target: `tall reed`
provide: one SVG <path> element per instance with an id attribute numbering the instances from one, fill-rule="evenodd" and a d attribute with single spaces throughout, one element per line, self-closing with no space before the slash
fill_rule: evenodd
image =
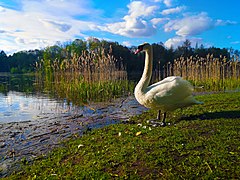
<path id="1" fill-rule="evenodd" d="M 180 76 L 192 82 L 196 86 L 203 85 L 205 90 L 221 90 L 239 88 L 240 86 L 240 62 L 238 58 L 236 59 L 233 58 L 229 60 L 225 57 L 220 56 L 219 58 L 216 58 L 212 55 L 208 55 L 205 58 L 196 56 L 195 57 L 191 56 L 186 58 L 182 57 L 175 59 L 173 63 L 169 62 L 163 66 L 161 74 L 163 78 L 169 76 L 175 75 L 176 76 Z M 159 78 L 159 72 L 155 72 L 155 77 Z"/>
<path id="2" fill-rule="evenodd" d="M 80 56 L 75 54 L 70 58 L 66 58 L 62 60 L 58 59 L 51 60 L 47 59 L 41 60 L 39 64 L 37 64 L 38 77 L 39 82 L 46 91 L 50 92 L 59 98 L 66 98 L 69 102 L 73 102 L 77 104 L 85 103 L 89 101 L 104 101 L 109 100 L 113 98 L 118 97 L 133 91 L 134 83 L 127 81 L 127 72 L 126 72 L 122 62 L 114 57 L 111 53 L 111 47 L 109 52 L 102 48 L 98 48 L 97 50 L 89 52 L 87 51 L 83 51 Z"/>

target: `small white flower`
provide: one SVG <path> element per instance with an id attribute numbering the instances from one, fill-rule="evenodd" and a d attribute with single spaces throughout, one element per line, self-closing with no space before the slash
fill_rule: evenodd
<path id="1" fill-rule="evenodd" d="M 84 145 L 83 144 L 79 144 L 78 147 L 79 148 L 83 147 Z"/>

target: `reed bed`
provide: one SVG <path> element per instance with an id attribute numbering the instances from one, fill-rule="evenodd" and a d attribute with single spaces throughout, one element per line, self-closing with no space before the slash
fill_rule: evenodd
<path id="1" fill-rule="evenodd" d="M 219 58 L 216 58 L 212 55 L 208 55 L 205 58 L 196 56 L 187 57 L 187 58 L 182 57 L 175 59 L 173 63 L 169 62 L 163 66 L 163 69 L 161 74 L 163 78 L 169 76 L 180 76 L 192 82 L 196 86 L 200 86 L 204 87 L 203 90 L 220 91 L 224 90 L 240 88 L 240 63 L 239 59 L 230 59 L 230 60 L 225 57 L 220 56 Z M 155 77 L 160 78 L 159 72 L 155 71 Z"/>
<path id="2" fill-rule="evenodd" d="M 92 81 L 91 77 L 96 76 L 103 74 L 109 74 L 114 75 L 115 70 L 116 71 L 125 71 L 125 67 L 123 65 L 122 61 L 117 59 L 112 55 L 112 51 L 111 46 L 109 51 L 107 51 L 103 48 L 99 48 L 94 51 L 90 51 L 90 52 L 86 50 L 82 51 L 81 55 L 74 54 L 67 58 L 59 59 L 50 60 L 52 59 L 44 59 L 39 62 L 41 63 L 36 63 L 36 68 L 39 73 L 39 71 L 43 71 L 46 73 L 50 72 L 59 74 L 62 73 L 70 73 L 78 75 L 81 74 L 85 79 L 86 80 L 90 79 Z M 105 80 L 110 80 L 112 76 L 104 76 L 104 78 L 102 77 Z M 62 56 L 66 56 L 68 55 L 64 55 Z"/>
<path id="3" fill-rule="evenodd" d="M 80 105 L 89 101 L 108 101 L 114 98 L 122 96 L 128 94 L 133 91 L 134 83 L 127 80 L 127 72 L 126 72 L 122 62 L 115 58 L 111 54 L 111 47 L 109 52 L 102 48 L 99 48 L 95 51 L 83 51 L 80 56 L 74 55 L 70 58 L 66 58 L 62 60 L 58 59 L 53 60 L 45 59 L 36 65 L 38 72 L 38 82 L 37 84 L 41 85 L 40 89 L 44 88 L 45 91 L 49 93 L 58 98 L 63 98 L 70 102 Z"/>

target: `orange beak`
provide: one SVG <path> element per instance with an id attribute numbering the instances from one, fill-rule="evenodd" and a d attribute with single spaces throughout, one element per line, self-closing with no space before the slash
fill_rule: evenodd
<path id="1" fill-rule="evenodd" d="M 141 49 L 137 49 L 134 54 L 138 54 L 140 51 L 141 53 Z"/>

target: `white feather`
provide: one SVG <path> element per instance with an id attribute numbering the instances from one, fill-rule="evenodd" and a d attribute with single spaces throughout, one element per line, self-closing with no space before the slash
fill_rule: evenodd
<path id="1" fill-rule="evenodd" d="M 159 110 L 163 110 L 164 112 L 171 111 L 176 110 L 174 109 L 190 106 L 196 104 L 202 104 L 194 98 L 192 94 L 193 90 L 193 86 L 187 81 L 178 76 L 171 76 L 166 78 L 161 81 L 154 84 L 148 86 L 151 78 L 152 72 L 152 49 L 149 44 L 145 43 L 143 47 L 143 52 L 144 50 L 146 54 L 145 59 L 145 65 L 143 74 L 141 79 L 135 88 L 134 94 L 138 102 L 146 107 Z"/>

